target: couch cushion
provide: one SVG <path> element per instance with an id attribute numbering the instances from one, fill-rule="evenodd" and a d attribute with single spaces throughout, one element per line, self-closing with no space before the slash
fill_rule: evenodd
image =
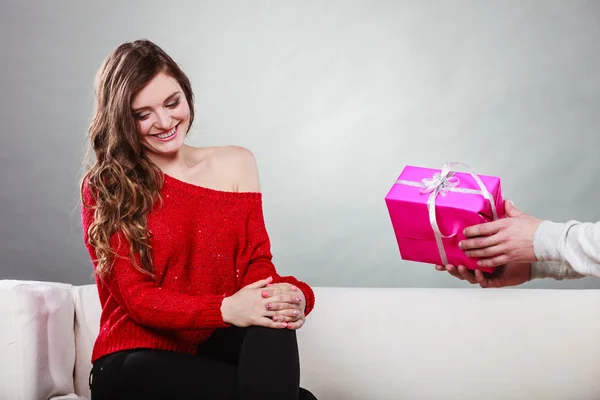
<path id="1" fill-rule="evenodd" d="M 377 288 L 323 288 L 315 287 L 316 307 L 298 333 L 301 359 L 302 384 L 320 399 L 376 400 L 449 399 L 473 400 L 572 399 L 600 399 L 600 290 L 483 289 Z"/>
<path id="2" fill-rule="evenodd" d="M 101 308 L 96 285 L 73 286 L 73 295 L 75 307 L 75 344 L 77 352 L 75 364 L 74 383 L 76 393 L 89 399 L 91 397 L 88 384 L 89 374 L 92 366 L 91 361 L 92 349 L 99 331 L 99 327 Z"/>
<path id="3" fill-rule="evenodd" d="M 74 310 L 71 293 L 71 285 L 45 282 L 5 280 L 0 280 L 0 369 L 0 393 L 3 398 L 14 400 L 47 399 L 56 395 L 65 395 L 73 392 L 73 372 L 75 357 L 74 335 L 73 331 L 74 319 Z"/>

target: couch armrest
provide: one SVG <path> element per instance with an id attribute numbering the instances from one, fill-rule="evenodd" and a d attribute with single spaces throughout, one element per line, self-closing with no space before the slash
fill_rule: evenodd
<path id="1" fill-rule="evenodd" d="M 89 374 L 92 367 L 91 361 L 93 348 L 99 329 L 101 309 L 97 288 L 95 284 L 90 284 L 81 286 L 74 286 L 72 289 L 75 311 L 75 341 L 76 353 L 74 377 L 74 383 L 75 393 L 90 399 L 91 396 L 88 384 L 89 380 Z"/>

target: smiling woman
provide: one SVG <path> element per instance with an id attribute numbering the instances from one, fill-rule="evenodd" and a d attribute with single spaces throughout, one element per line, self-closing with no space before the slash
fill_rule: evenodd
<path id="1" fill-rule="evenodd" d="M 93 400 L 142 398 L 148 399 L 198 398 L 225 399 L 316 399 L 310 392 L 299 387 L 299 356 L 295 330 L 299 329 L 314 306 L 314 293 L 309 285 L 291 276 L 280 276 L 273 265 L 269 239 L 265 226 L 256 162 L 250 150 L 235 146 L 194 148 L 183 144 L 194 118 L 193 95 L 189 79 L 168 55 L 152 42 L 141 40 L 119 46 L 106 60 L 99 72 L 96 84 L 96 111 L 89 129 L 90 145 L 96 157 L 81 183 L 83 237 L 94 266 L 102 311 L 99 332 L 92 354 L 91 388 Z"/>

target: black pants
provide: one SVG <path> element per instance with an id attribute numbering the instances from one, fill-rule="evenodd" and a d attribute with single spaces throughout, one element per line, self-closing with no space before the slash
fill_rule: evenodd
<path id="1" fill-rule="evenodd" d="M 95 361 L 90 375 L 92 400 L 113 400 L 126 399 L 161 400 L 165 399 L 224 400 L 317 400 L 311 393 L 299 387 L 300 368 L 296 332 L 284 329 L 253 327 L 246 328 L 231 327 L 217 330 L 200 348 L 196 356 L 164 350 L 142 349 L 122 351 L 105 356 Z"/>

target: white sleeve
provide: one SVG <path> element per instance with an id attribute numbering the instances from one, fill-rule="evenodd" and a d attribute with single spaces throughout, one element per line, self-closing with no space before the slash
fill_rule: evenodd
<path id="1" fill-rule="evenodd" d="M 554 270 L 554 275 L 559 274 L 564 278 L 568 275 L 573 276 L 571 272 L 563 268 L 568 267 L 572 268 L 574 272 L 582 276 L 589 276 L 600 277 L 600 222 L 595 223 L 572 221 L 564 223 L 557 223 L 549 221 L 543 221 L 536 232 L 534 238 L 534 251 L 537 258 L 541 263 L 537 265 L 532 264 L 532 276 L 534 271 L 547 270 L 546 274 Z M 555 262 L 549 265 L 545 262 Z"/>
<path id="2" fill-rule="evenodd" d="M 566 262 L 545 261 L 543 262 L 535 262 L 531 264 L 531 280 L 536 279 L 551 278 L 555 280 L 561 280 L 568 279 L 566 280 L 584 278 L 585 276 L 577 272 Z"/>

